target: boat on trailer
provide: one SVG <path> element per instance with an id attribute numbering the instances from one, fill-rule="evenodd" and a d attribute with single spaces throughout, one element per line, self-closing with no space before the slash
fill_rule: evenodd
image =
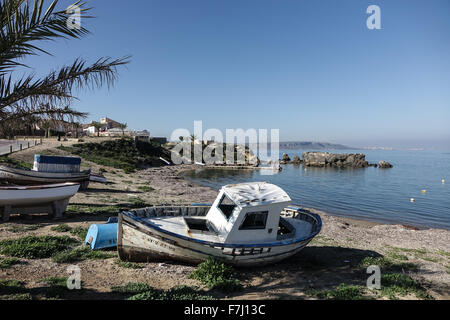
<path id="1" fill-rule="evenodd" d="M 120 260 L 139 262 L 177 260 L 192 263 L 199 263 L 211 257 L 236 266 L 253 266 L 274 263 L 294 255 L 304 248 L 321 230 L 322 224 L 320 216 L 292 205 L 290 197 L 279 187 L 268 183 L 247 183 L 223 186 L 213 205 L 170 206 L 152 207 L 121 212 L 119 213 L 117 243 Z"/>
<path id="2" fill-rule="evenodd" d="M 21 214 L 44 213 L 48 213 L 53 214 L 55 218 L 61 218 L 63 213 L 65 212 L 70 199 L 73 196 L 78 192 L 80 185 L 76 183 L 66 183 L 62 184 L 58 184 L 37 186 L 12 186 L 0 187 L 0 213 L 2 213 L 4 221 L 8 221 L 10 214 L 17 213 Z"/>

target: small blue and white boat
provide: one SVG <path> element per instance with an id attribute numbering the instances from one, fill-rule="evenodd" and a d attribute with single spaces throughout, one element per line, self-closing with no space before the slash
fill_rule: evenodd
<path id="1" fill-rule="evenodd" d="M 117 240 L 118 218 L 110 218 L 106 224 L 92 224 L 89 229 L 85 239 L 85 244 L 90 246 L 91 250 L 96 250 L 103 249 L 112 248 L 117 246 Z"/>
<path id="2" fill-rule="evenodd" d="M 28 186 L 33 185 L 58 184 L 71 182 L 80 184 L 80 190 L 86 190 L 88 187 L 90 178 L 91 170 L 80 171 L 81 158 L 35 155 L 35 160 L 33 170 L 22 168 L 15 168 L 4 165 L 0 166 L 0 180 L 17 185 L 24 185 Z"/>
<path id="3" fill-rule="evenodd" d="M 267 183 L 247 183 L 224 186 L 212 205 L 170 206 L 140 209 L 119 213 L 117 243 L 119 256 L 122 260 L 140 262 L 145 262 L 171 259 L 194 263 L 198 263 L 212 257 L 237 266 L 255 266 L 278 262 L 299 252 L 321 231 L 322 223 L 320 216 L 297 207 L 290 206 L 291 199 L 280 187 Z"/>

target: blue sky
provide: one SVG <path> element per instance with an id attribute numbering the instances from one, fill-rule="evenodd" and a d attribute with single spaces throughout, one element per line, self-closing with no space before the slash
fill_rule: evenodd
<path id="1" fill-rule="evenodd" d="M 123 1 L 90 0 L 95 19 L 81 22 L 93 33 L 81 40 L 60 41 L 44 45 L 55 55 L 34 57 L 26 60 L 38 75 L 49 69 L 70 63 L 78 56 L 92 62 L 103 56 L 119 57 L 132 54 L 132 63 L 120 71 L 121 77 L 114 88 L 79 93 L 75 108 L 90 113 L 90 120 L 105 116 L 127 123 L 134 129 L 147 129 L 154 135 L 169 136 L 175 128 L 193 129 L 193 120 L 202 120 L 204 128 L 248 128 L 280 129 L 281 140 L 306 140 L 336 142 L 360 146 L 450 146 L 450 4 L 448 0 L 419 1 L 409 0 L 373 1 L 355 0 L 332 1 L 294 0 L 142 0 Z M 368 30 L 366 8 L 373 3 L 381 8 L 381 30 Z M 61 8 L 74 2 L 61 0 Z"/>

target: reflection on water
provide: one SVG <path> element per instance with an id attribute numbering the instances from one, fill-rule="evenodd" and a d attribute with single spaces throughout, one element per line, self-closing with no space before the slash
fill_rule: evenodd
<path id="1" fill-rule="evenodd" d="M 293 203 L 307 207 L 316 208 L 335 215 L 364 219 L 386 223 L 396 223 L 412 225 L 420 227 L 433 227 L 450 229 L 450 184 L 442 183 L 442 179 L 450 180 L 450 155 L 439 152 L 407 151 L 362 151 L 367 154 L 369 162 L 377 162 L 381 160 L 386 160 L 394 164 L 394 169 L 367 168 L 363 169 L 306 168 L 302 166 L 284 165 L 282 171 L 273 175 L 263 175 L 261 171 L 239 170 L 204 169 L 193 170 L 185 174 L 187 178 L 204 185 L 218 189 L 222 186 L 228 184 L 256 181 L 267 181 L 280 186 L 291 196 Z M 416 198 L 416 203 L 410 203 L 409 198 Z M 421 193 L 425 189 L 428 193 Z"/>

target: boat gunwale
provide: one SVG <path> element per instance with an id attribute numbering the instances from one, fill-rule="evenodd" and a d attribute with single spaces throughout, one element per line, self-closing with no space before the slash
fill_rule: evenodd
<path id="1" fill-rule="evenodd" d="M 298 238 L 287 240 L 280 240 L 275 242 L 271 242 L 254 244 L 232 244 L 220 243 L 196 239 L 181 235 L 161 228 L 147 221 L 148 218 L 144 217 L 138 217 L 131 211 L 123 211 L 118 214 L 123 215 L 131 219 L 140 223 L 149 228 L 167 235 L 187 241 L 211 247 L 228 248 L 267 248 L 287 246 L 308 241 L 310 241 L 320 233 L 322 228 L 322 219 L 318 214 L 303 211 L 300 207 L 295 207 L 300 215 L 308 216 L 311 218 L 316 220 L 316 230 L 308 236 L 303 238 Z M 284 209 L 294 210 L 294 206 L 289 206 Z M 170 218 L 174 216 L 166 216 Z M 293 219 L 298 219 L 297 216 Z M 312 223 L 313 227 L 314 223 Z"/>
<path id="2" fill-rule="evenodd" d="M 60 188 L 73 187 L 77 185 L 78 185 L 79 187 L 80 183 L 70 182 L 66 182 L 68 183 L 52 184 L 44 185 L 24 186 L 0 186 L 0 191 L 26 191 L 43 190 Z"/>
<path id="3" fill-rule="evenodd" d="M 7 173 L 16 175 L 29 178 L 42 179 L 62 179 L 60 180 L 71 178 L 75 178 L 79 179 L 84 178 L 88 179 L 91 174 L 91 169 L 73 173 L 55 172 L 50 172 L 34 171 L 29 169 L 23 168 L 17 168 L 1 165 L 0 167 L 0 171 L 3 171 Z M 33 174 L 27 174 L 31 172 Z"/>

